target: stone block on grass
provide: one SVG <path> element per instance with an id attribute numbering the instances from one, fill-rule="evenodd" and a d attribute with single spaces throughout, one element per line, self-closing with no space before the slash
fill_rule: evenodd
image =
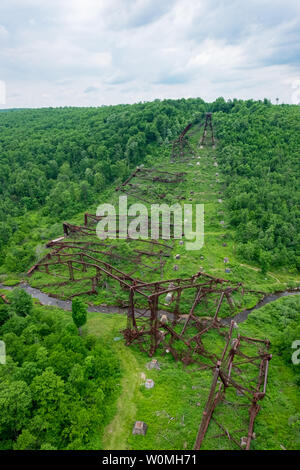
<path id="1" fill-rule="evenodd" d="M 148 427 L 146 423 L 141 421 L 136 421 L 133 428 L 132 434 L 136 435 L 145 435 Z"/>

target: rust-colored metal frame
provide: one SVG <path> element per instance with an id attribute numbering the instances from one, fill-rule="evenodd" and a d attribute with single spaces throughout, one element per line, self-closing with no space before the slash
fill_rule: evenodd
<path id="1" fill-rule="evenodd" d="M 215 144 L 214 132 L 213 128 L 212 119 L 212 113 L 206 113 L 206 117 L 204 127 L 203 134 L 200 143 L 200 147 L 203 147 L 206 140 L 208 127 L 209 129 L 210 127 L 211 134 L 211 138 L 212 146 L 216 145 Z"/>
<path id="2" fill-rule="evenodd" d="M 187 363 L 194 362 L 193 356 L 194 352 L 204 351 L 201 340 L 201 336 L 212 328 L 220 329 L 222 325 L 218 318 L 221 306 L 226 299 L 231 309 L 235 308 L 231 296 L 233 292 L 239 291 L 243 297 L 244 291 L 241 283 L 231 285 L 230 281 L 214 277 L 199 271 L 196 275 L 186 279 L 174 279 L 149 283 L 136 284 L 132 289 L 127 320 L 127 327 L 123 333 L 128 345 L 135 341 L 142 343 L 146 334 L 151 336 L 151 345 L 149 351 L 150 357 L 154 354 L 161 342 L 172 353 L 176 360 L 180 359 Z M 201 302 L 205 302 L 212 293 L 219 296 L 216 310 L 213 317 L 205 320 L 207 324 L 203 324 L 203 320 L 195 314 L 195 309 Z M 187 289 L 195 291 L 193 303 L 188 314 L 180 311 L 180 301 L 182 293 Z M 143 311 L 136 312 L 134 302 L 136 292 L 146 298 L 147 306 Z M 171 345 L 175 339 L 183 342 L 187 348 L 183 356 L 179 356 Z M 174 304 L 174 308 L 162 310 L 161 305 L 166 305 L 160 302 L 160 297 L 170 295 Z M 166 314 L 173 321 L 171 326 L 162 321 L 161 315 Z M 176 327 L 184 320 L 183 328 L 180 333 L 176 332 Z M 196 334 L 187 331 L 188 327 L 197 330 Z M 168 344 L 165 339 L 166 334 L 170 334 L 170 340 Z M 161 328 L 166 332 L 162 336 Z M 142 324 L 139 323 L 143 316 Z"/>
<path id="3" fill-rule="evenodd" d="M 179 137 L 172 142 L 172 146 L 171 161 L 173 161 L 179 159 L 183 162 L 188 160 L 191 158 L 190 157 L 194 156 L 194 151 L 190 144 L 187 134 L 191 128 L 193 123 L 189 123 L 184 129 L 179 136 Z M 186 154 L 188 150 L 189 154 Z"/>

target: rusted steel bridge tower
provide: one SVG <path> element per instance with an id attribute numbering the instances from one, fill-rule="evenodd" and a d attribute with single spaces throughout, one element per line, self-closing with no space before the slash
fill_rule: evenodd
<path id="1" fill-rule="evenodd" d="M 122 333 L 127 345 L 138 344 L 141 350 L 152 356 L 158 351 L 163 354 L 170 354 L 185 365 L 196 364 L 201 369 L 210 369 L 213 374 L 212 383 L 200 425 L 194 449 L 199 450 L 209 427 L 215 425 L 221 433 L 214 437 L 223 437 L 239 448 L 248 450 L 254 437 L 253 428 L 255 419 L 260 407 L 258 403 L 266 394 L 268 367 L 271 356 L 268 351 L 270 341 L 245 337 L 237 334 L 236 324 L 232 321 L 229 328 L 225 318 L 241 307 L 245 289 L 241 283 L 214 277 L 201 271 L 188 278 L 163 279 L 163 270 L 166 260 L 172 257 L 173 239 L 168 242 L 149 239 L 140 240 L 128 239 L 121 245 L 108 240 L 98 240 L 96 225 L 103 217 L 95 214 L 85 213 L 83 226 L 63 222 L 63 236 L 50 241 L 46 247 L 52 250 L 28 271 L 28 276 L 40 270 L 56 281 L 42 286 L 55 291 L 51 296 L 56 297 L 58 289 L 71 283 L 75 286 L 69 299 L 81 295 L 96 295 L 108 280 L 117 295 L 113 298 L 121 309 L 119 313 L 127 313 L 127 325 Z M 165 199 L 168 192 L 176 197 L 186 182 L 187 173 L 180 171 L 171 173 L 164 168 L 145 168 L 141 164 L 116 190 L 138 201 L 151 204 Z M 178 164 L 189 160 L 195 155 L 187 134 L 192 126 L 190 122 L 172 144 L 172 160 L 176 159 Z M 247 410 L 247 420 L 243 421 L 242 429 L 229 430 L 221 412 L 219 418 L 218 410 L 229 404 L 240 410 Z M 211 130 L 211 142 L 215 145 L 211 113 L 206 113 L 203 135 L 199 146 L 205 145 L 208 130 Z M 235 389 L 238 401 L 234 404 L 227 401 L 229 388 Z M 155 280 L 155 273 L 161 274 L 161 280 Z M 153 195 L 154 200 L 149 199 L 149 186 Z M 146 271 L 141 274 L 138 270 L 141 266 Z M 163 223 L 159 222 L 159 230 L 163 229 Z M 177 227 L 174 220 L 173 231 Z M 229 395 L 232 401 L 232 394 L 229 389 Z M 120 268 L 126 263 L 125 270 Z"/>
<path id="2" fill-rule="evenodd" d="M 211 420 L 221 432 L 212 438 L 224 438 L 230 441 L 232 445 L 242 450 L 250 450 L 251 442 L 255 437 L 253 430 L 255 419 L 260 410 L 258 402 L 264 398 L 266 394 L 269 362 L 273 356 L 268 352 L 270 345 L 270 341 L 241 336 L 239 333 L 235 339 L 233 335 L 234 321 L 231 325 L 223 352 L 215 367 L 211 387 L 203 413 L 194 448 L 196 450 L 200 450 Z M 224 408 L 229 405 L 237 414 L 237 418 L 233 425 L 235 429 L 231 430 L 219 421 L 224 419 Z M 233 399 L 234 393 L 230 395 L 231 401 L 226 400 L 228 389 L 233 389 L 237 398 Z M 220 414 L 216 417 L 216 410 L 223 407 Z M 244 412 L 243 419 L 238 419 Z M 238 423 L 242 428 L 237 429 Z"/>
<path id="3" fill-rule="evenodd" d="M 212 146 L 216 145 L 215 144 L 214 134 L 212 122 L 212 113 L 210 112 L 208 113 L 206 113 L 206 117 L 205 121 L 203 134 L 202 138 L 200 142 L 200 147 L 203 147 L 207 136 L 207 132 L 208 128 L 209 128 L 211 132 L 211 136 Z"/>

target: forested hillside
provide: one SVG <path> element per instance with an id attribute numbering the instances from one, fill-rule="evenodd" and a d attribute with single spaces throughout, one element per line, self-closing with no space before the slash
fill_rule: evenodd
<path id="1" fill-rule="evenodd" d="M 111 188 L 112 183 L 123 180 L 132 168 L 141 163 L 149 156 L 153 158 L 174 139 L 188 122 L 197 122 L 201 120 L 205 111 L 213 111 L 218 141 L 218 159 L 227 178 L 227 209 L 230 216 L 230 224 L 235 231 L 240 256 L 247 260 L 256 262 L 265 270 L 270 266 L 287 266 L 291 269 L 299 268 L 299 187 L 298 183 L 300 138 L 299 125 L 300 109 L 296 106 L 272 106 L 267 100 L 260 102 L 234 100 L 226 102 L 220 97 L 216 102 L 209 104 L 200 99 L 155 101 L 151 103 L 95 108 L 71 108 L 3 111 L 0 115 L 0 258 L 2 272 L 24 272 L 39 257 L 43 240 L 56 235 L 58 228 L 55 224 L 80 212 L 99 202 L 106 190 Z"/>

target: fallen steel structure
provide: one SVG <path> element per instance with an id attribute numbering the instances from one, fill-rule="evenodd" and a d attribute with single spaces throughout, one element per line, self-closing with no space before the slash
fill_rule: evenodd
<path id="1" fill-rule="evenodd" d="M 115 188 L 117 192 L 121 192 L 123 193 L 147 204 L 160 203 L 165 199 L 167 193 L 170 191 L 174 192 L 180 183 L 184 183 L 186 174 L 185 172 L 170 172 L 157 168 L 146 168 L 140 165 L 119 187 Z M 149 199 L 149 185 L 152 184 L 151 191 L 152 199 Z M 157 191 L 154 190 L 158 187 Z"/>
<path id="2" fill-rule="evenodd" d="M 200 143 L 200 148 L 203 148 L 204 145 L 207 137 L 207 133 L 208 129 L 209 128 L 211 132 L 211 142 L 213 147 L 215 146 L 215 142 L 214 133 L 212 122 L 212 113 L 206 113 L 206 116 L 205 121 L 203 134 Z"/>

